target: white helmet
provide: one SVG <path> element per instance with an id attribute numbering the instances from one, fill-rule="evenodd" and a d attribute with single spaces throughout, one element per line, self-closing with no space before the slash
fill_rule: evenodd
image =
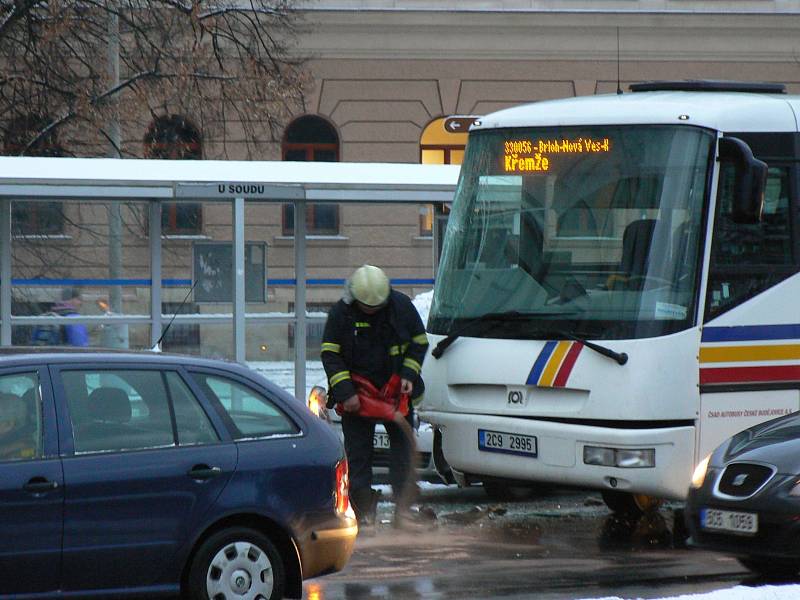
<path id="1" fill-rule="evenodd" d="M 390 285 L 389 280 L 385 273 L 380 268 L 370 265 L 364 265 L 356 270 L 350 278 L 348 284 L 349 290 L 354 299 L 363 304 L 370 307 L 379 307 L 387 302 L 390 292 Z"/>

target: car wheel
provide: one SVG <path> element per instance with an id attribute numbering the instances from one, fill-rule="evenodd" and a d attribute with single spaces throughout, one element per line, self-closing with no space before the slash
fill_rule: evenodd
<path id="1" fill-rule="evenodd" d="M 188 582 L 188 594 L 191 599 L 208 600 L 278 600 L 283 597 L 285 581 L 285 570 L 280 556 L 272 542 L 264 535 L 252 529 L 240 527 L 223 530 L 213 535 L 203 542 L 196 554 L 191 566 Z"/>
<path id="2" fill-rule="evenodd" d="M 529 499 L 534 495 L 536 490 L 534 486 L 514 484 L 508 482 L 498 481 L 483 481 L 483 487 L 484 491 L 491 500 L 500 502 L 511 501 L 521 501 Z"/>
<path id="3" fill-rule="evenodd" d="M 770 558 L 749 557 L 745 558 L 740 557 L 737 560 L 747 569 L 761 575 L 771 577 L 791 577 L 797 574 L 800 569 L 800 564 L 793 562 Z"/>
<path id="4" fill-rule="evenodd" d="M 637 517 L 649 512 L 657 510 L 663 502 L 662 499 L 642 494 L 636 494 L 611 490 L 603 490 L 601 494 L 604 502 L 612 512 L 627 516 Z"/>

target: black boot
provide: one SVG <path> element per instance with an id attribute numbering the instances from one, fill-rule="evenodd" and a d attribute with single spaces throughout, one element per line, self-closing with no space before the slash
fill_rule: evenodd
<path id="1" fill-rule="evenodd" d="M 376 514 L 377 500 L 380 494 L 370 487 L 355 489 L 350 491 L 350 498 L 359 526 L 367 526 L 374 525 Z"/>
<path id="2" fill-rule="evenodd" d="M 435 527 L 435 515 L 431 518 L 428 514 L 423 514 L 419 511 L 414 511 L 407 507 L 397 506 L 395 508 L 393 523 L 394 528 L 414 532 L 422 532 L 427 531 Z"/>

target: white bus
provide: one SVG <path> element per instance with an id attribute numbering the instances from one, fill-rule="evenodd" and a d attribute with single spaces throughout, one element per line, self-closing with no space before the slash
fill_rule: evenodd
<path id="1" fill-rule="evenodd" d="M 447 460 L 458 480 L 557 482 L 602 490 L 607 505 L 616 510 L 640 509 L 648 498 L 684 499 L 695 465 L 725 437 L 753 424 L 800 409 L 800 233 L 798 180 L 800 97 L 787 96 L 782 85 L 696 81 L 636 84 L 631 93 L 540 102 L 491 114 L 473 124 L 445 237 L 428 327 L 432 352 L 423 365 L 427 391 L 420 416 L 438 427 L 436 451 Z"/>

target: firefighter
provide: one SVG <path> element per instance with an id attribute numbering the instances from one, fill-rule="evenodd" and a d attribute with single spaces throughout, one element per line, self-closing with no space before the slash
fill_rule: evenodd
<path id="1" fill-rule="evenodd" d="M 411 422 L 414 402 L 420 398 L 425 388 L 419 373 L 429 343 L 420 316 L 408 296 L 392 289 L 385 273 L 377 266 L 365 265 L 356 270 L 347 281 L 343 298 L 331 309 L 324 329 L 321 358 L 329 381 L 328 408 L 338 404 L 342 417 L 342 427 L 350 474 L 350 497 L 359 521 L 362 525 L 374 523 L 378 493 L 372 487 L 373 437 L 377 420 L 364 415 L 359 395 L 360 381 L 368 381 L 367 387 L 385 390 L 394 382 L 399 382 L 400 393 L 408 395 L 411 399 L 406 423 L 399 420 L 383 421 L 390 439 L 390 458 L 389 473 L 395 504 L 395 526 L 408 522 L 410 505 L 417 490 L 412 462 L 414 451 L 413 431 L 407 424 Z"/>

